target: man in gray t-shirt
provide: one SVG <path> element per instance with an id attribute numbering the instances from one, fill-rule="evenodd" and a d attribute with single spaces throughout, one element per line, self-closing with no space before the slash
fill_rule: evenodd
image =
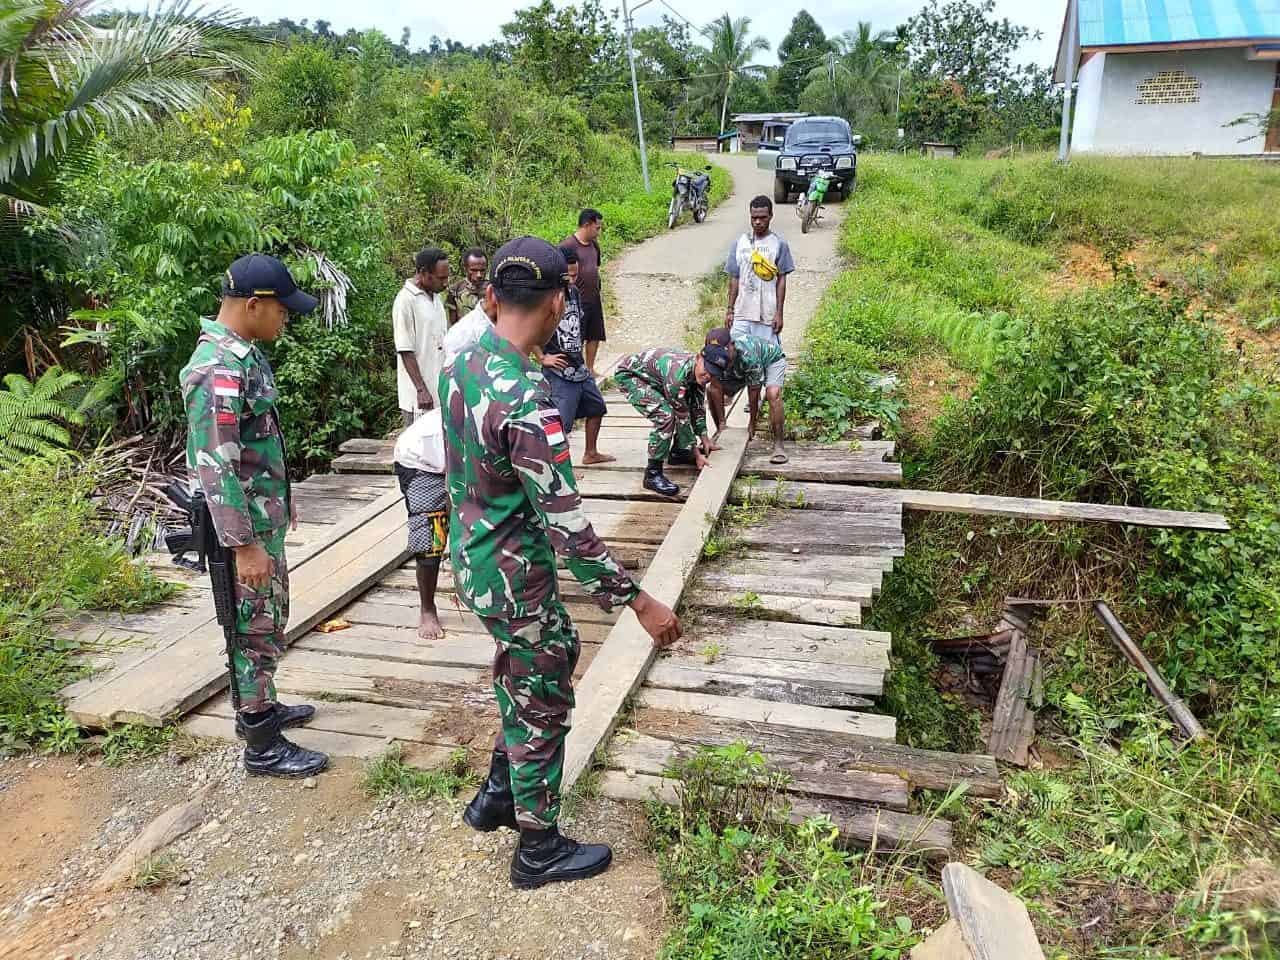
<path id="1" fill-rule="evenodd" d="M 762 195 L 754 198 L 749 205 L 751 231 L 741 235 L 730 249 L 724 269 L 730 278 L 726 320 L 734 337 L 750 335 L 779 345 L 782 330 L 787 276 L 796 269 L 789 246 L 783 238 L 769 230 L 773 214 L 772 200 Z"/>

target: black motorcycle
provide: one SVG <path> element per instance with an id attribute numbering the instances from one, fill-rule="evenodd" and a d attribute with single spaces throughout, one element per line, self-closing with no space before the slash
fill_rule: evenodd
<path id="1" fill-rule="evenodd" d="M 670 202 L 668 224 L 669 228 L 675 227 L 683 210 L 687 207 L 691 210 L 695 222 L 702 223 L 708 212 L 710 178 L 706 172 L 683 172 L 675 162 L 666 165 L 676 169 L 676 175 L 672 185 L 673 194 Z M 703 171 L 711 171 L 711 165 L 706 165 Z"/>

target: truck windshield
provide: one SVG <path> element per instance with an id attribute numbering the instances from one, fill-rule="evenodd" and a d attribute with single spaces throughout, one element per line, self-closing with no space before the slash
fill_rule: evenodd
<path id="1" fill-rule="evenodd" d="M 835 121 L 814 121 L 794 124 L 787 132 L 786 146 L 850 145 L 850 138 L 845 126 Z"/>

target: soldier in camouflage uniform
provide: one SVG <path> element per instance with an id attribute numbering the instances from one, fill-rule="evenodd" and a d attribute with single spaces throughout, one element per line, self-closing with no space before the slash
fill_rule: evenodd
<path id="1" fill-rule="evenodd" d="M 310 705 L 285 706 L 277 702 L 273 680 L 277 659 L 282 655 L 289 608 L 287 563 L 284 543 L 288 524 L 296 522 L 286 470 L 283 434 L 276 406 L 277 394 L 271 365 L 254 341 L 271 341 L 281 333 L 290 313 L 308 313 L 318 301 L 298 289 L 284 264 L 274 258 L 254 253 L 234 262 L 223 277 L 223 297 L 217 318 L 202 320 L 200 337 L 181 378 L 188 423 L 187 463 L 191 479 L 204 493 L 219 542 L 233 553 L 236 576 L 236 641 L 231 661 L 240 702 L 235 732 L 247 741 L 243 764 L 250 773 L 286 777 L 306 777 L 325 769 L 327 756 L 299 747 L 281 735 L 281 728 L 309 722 L 316 710 Z"/>
<path id="2" fill-rule="evenodd" d="M 708 330 L 702 355 L 713 375 L 707 396 L 717 430 L 714 439 L 718 439 L 725 422 L 724 404 L 726 395 L 733 397 L 744 385 L 748 388 L 749 411 L 748 439 L 755 437 L 762 386 L 770 405 L 770 421 L 774 444 L 770 462 L 778 465 L 788 461 L 784 443 L 785 416 L 782 397 L 786 368 L 786 357 L 779 343 L 756 336 L 744 334 L 733 336 L 728 328 L 721 327 Z"/>
<path id="3" fill-rule="evenodd" d="M 565 556 L 569 570 L 605 609 L 628 604 L 658 646 L 677 640 L 681 626 L 671 610 L 639 589 L 622 565 L 610 555 L 583 513 L 574 478 L 564 426 L 541 371 L 529 358 L 555 331 L 564 307 L 568 268 L 562 255 L 545 241 L 526 236 L 506 244 L 495 256 L 490 294 L 498 311 L 496 323 L 448 363 L 440 378 L 452 536 L 451 555 L 456 591 L 495 640 L 494 687 L 502 723 L 488 778 L 463 815 L 468 825 L 485 832 L 505 826 L 521 831 L 511 867 L 511 883 L 522 889 L 593 876 L 608 868 L 612 852 L 604 845 L 578 844 L 557 830 L 565 742 L 573 700 L 572 678 L 579 651 L 578 634 L 559 596 L 555 553 Z"/>
<path id="4" fill-rule="evenodd" d="M 664 463 L 704 467 L 714 446 L 706 436 L 705 409 L 705 388 L 711 378 L 701 356 L 662 348 L 652 348 L 620 359 L 613 378 L 635 409 L 645 415 L 654 425 L 648 440 L 648 465 L 645 472 L 643 486 L 664 496 L 675 497 L 680 488 L 663 474 Z"/>
<path id="5" fill-rule="evenodd" d="M 465 252 L 462 258 L 463 277 L 449 287 L 445 301 L 448 325 L 452 327 L 473 310 L 484 297 L 488 261 L 484 251 L 479 248 L 471 248 Z"/>

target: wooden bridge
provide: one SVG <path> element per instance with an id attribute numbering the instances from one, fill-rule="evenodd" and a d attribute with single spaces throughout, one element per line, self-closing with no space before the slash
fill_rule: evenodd
<path id="1" fill-rule="evenodd" d="M 670 797 L 677 787 L 662 774 L 697 748 L 745 741 L 790 776 L 794 816 L 827 814 L 850 841 L 946 854 L 952 845 L 949 824 L 910 813 L 913 789 L 943 789 L 964 782 L 975 795 L 998 796 L 1001 782 L 992 758 L 911 749 L 897 744 L 894 718 L 875 711 L 889 665 L 890 636 L 859 627 L 904 545 L 901 495 L 893 445 L 864 432 L 859 440 L 830 445 L 795 444 L 788 465 L 769 466 L 767 444 L 747 445 L 743 411 L 735 410 L 710 468 L 670 470 L 686 499 L 671 503 L 641 488 L 648 423 L 613 394 L 600 445 L 619 459 L 612 464 L 575 468 L 587 513 L 603 538 L 653 595 L 681 609 L 687 636 L 658 657 L 631 612 L 604 614 L 564 570 L 562 595 L 581 633 L 577 707 L 566 760 L 566 790 L 603 756 L 599 789 L 614 798 Z M 397 742 L 418 765 L 434 766 L 460 746 L 487 753 L 498 726 L 491 685 L 492 642 L 474 616 L 457 606 L 446 561 L 438 602 L 448 636 L 432 643 L 416 637 L 418 597 L 405 543 L 405 511 L 391 468 L 391 440 L 351 440 L 330 473 L 294 486 L 302 522 L 289 540 L 292 603 L 288 650 L 276 679 L 283 698 L 320 700 L 315 722 L 290 733 L 300 743 L 338 756 L 371 758 Z M 213 620 L 207 583 L 157 557 L 156 569 L 188 586 L 175 600 L 149 613 L 80 618 L 67 634 L 98 646 L 100 672 L 66 690 L 70 715 L 86 727 L 182 721 L 195 735 L 227 738 L 232 730 L 221 629 Z M 699 559 L 725 505 L 742 504 L 729 528 L 715 531 L 716 544 L 732 546 L 713 559 Z M 581 432 L 570 436 L 575 458 L 581 453 Z"/>

